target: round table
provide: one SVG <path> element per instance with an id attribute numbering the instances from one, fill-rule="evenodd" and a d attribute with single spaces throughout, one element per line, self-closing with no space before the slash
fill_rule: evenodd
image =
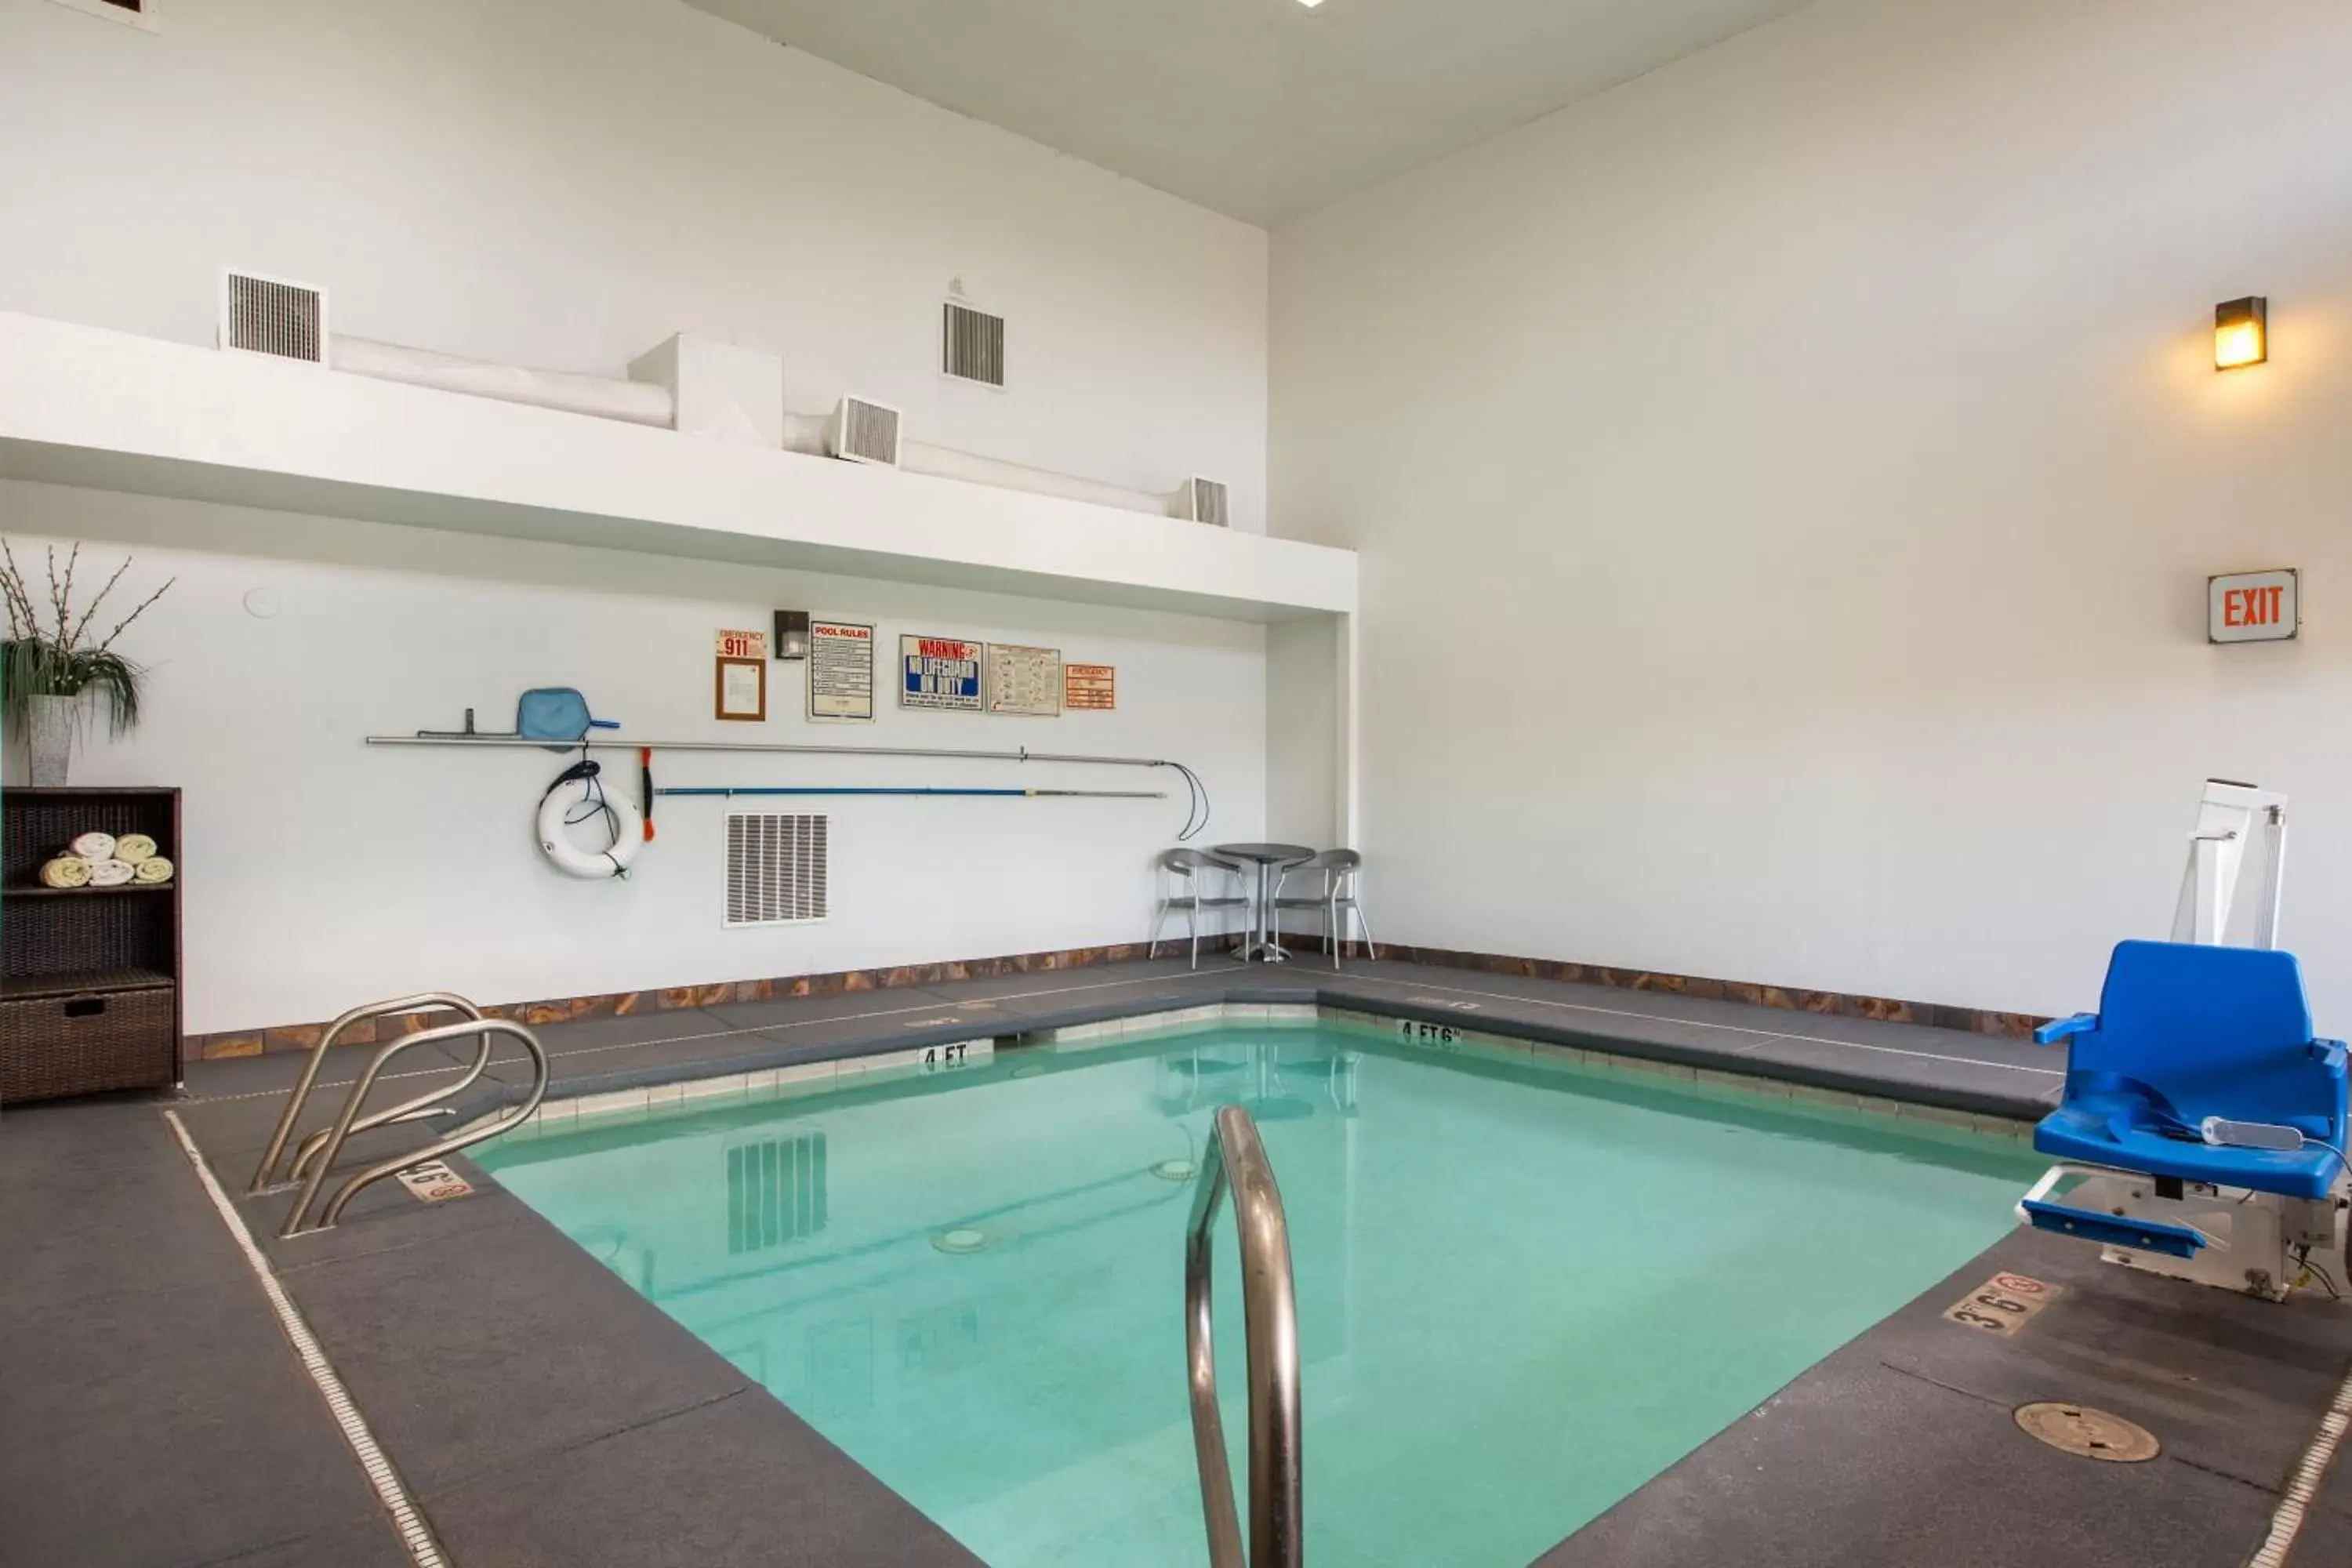
<path id="1" fill-rule="evenodd" d="M 1240 843 L 1214 845 L 1211 852 L 1217 856 L 1255 864 L 1257 870 L 1257 894 L 1252 939 L 1243 948 L 1239 955 L 1242 962 L 1282 963 L 1286 961 L 1289 955 L 1269 938 L 1272 871 L 1311 858 L 1316 852 L 1306 846 L 1278 843 Z"/>

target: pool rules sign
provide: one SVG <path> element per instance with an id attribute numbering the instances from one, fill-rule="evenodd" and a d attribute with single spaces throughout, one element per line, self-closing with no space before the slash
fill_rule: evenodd
<path id="1" fill-rule="evenodd" d="M 2290 569 L 2212 576 L 2209 581 L 2209 641 L 2215 644 L 2287 640 L 2296 637 L 2300 626 L 2299 572 Z"/>

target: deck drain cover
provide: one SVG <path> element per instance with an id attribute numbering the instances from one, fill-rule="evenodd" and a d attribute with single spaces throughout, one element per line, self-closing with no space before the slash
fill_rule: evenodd
<path id="1" fill-rule="evenodd" d="M 1192 1180 L 1198 1172 L 1194 1163 L 1187 1159 L 1172 1159 L 1160 1162 L 1150 1167 L 1150 1173 L 1154 1176 L 1171 1183 L 1183 1183 Z"/>
<path id="2" fill-rule="evenodd" d="M 985 1231 L 971 1227 L 956 1227 L 936 1234 L 931 1240 L 936 1249 L 947 1254 L 966 1254 L 981 1250 L 989 1245 L 991 1238 Z"/>
<path id="3" fill-rule="evenodd" d="M 2018 1426 L 2035 1438 L 2070 1454 L 2108 1462 L 2139 1462 L 2158 1458 L 2161 1447 L 2154 1434 L 2117 1415 L 2077 1405 L 2043 1402 L 2019 1406 L 2013 1415 Z"/>

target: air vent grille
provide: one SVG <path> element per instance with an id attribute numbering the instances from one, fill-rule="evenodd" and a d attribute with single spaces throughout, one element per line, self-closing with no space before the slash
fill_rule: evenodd
<path id="1" fill-rule="evenodd" d="M 827 447 L 835 458 L 859 462 L 898 466 L 900 416 L 897 409 L 856 397 L 845 397 L 838 404 L 827 431 Z"/>
<path id="2" fill-rule="evenodd" d="M 828 817 L 821 815 L 773 815 L 741 813 L 727 817 L 726 926 L 734 927 L 821 921 L 828 917 Z"/>
<path id="3" fill-rule="evenodd" d="M 325 295 L 320 289 L 263 276 L 230 271 L 225 277 L 220 330 L 222 347 L 315 363 L 324 363 L 327 339 Z"/>
<path id="4" fill-rule="evenodd" d="M 943 372 L 950 376 L 1000 388 L 1004 387 L 1004 319 L 950 300 L 943 305 Z"/>
<path id="5" fill-rule="evenodd" d="M 814 1237 L 826 1226 L 826 1134 L 817 1132 L 782 1139 L 762 1140 L 725 1149 L 728 1203 L 728 1252 L 736 1255 L 759 1251 Z"/>
<path id="6" fill-rule="evenodd" d="M 1184 515 L 1191 521 L 1220 527 L 1230 527 L 1228 488 L 1222 482 L 1196 476 L 1186 481 Z"/>

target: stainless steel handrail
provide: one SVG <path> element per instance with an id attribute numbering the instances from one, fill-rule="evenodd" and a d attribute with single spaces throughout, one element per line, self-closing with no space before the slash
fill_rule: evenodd
<path id="1" fill-rule="evenodd" d="M 283 1238 L 333 1226 L 352 1197 L 375 1181 L 495 1136 L 524 1121 L 537 1109 L 548 1086 L 550 1063 L 533 1031 L 509 1019 L 487 1017 L 468 1020 L 406 1036 L 379 1048 L 353 1086 L 341 1113 L 278 1234 Z M 534 1077 L 522 1102 L 513 1110 L 490 1121 L 474 1124 L 437 1142 L 373 1164 L 346 1180 L 329 1201 L 315 1226 L 305 1226 L 301 1220 L 314 1203 L 346 1138 L 356 1129 L 359 1110 L 384 1066 L 402 1051 L 478 1034 L 484 1038 L 486 1060 L 490 1035 L 508 1035 L 520 1041 L 531 1059 Z"/>
<path id="2" fill-rule="evenodd" d="M 1295 1293 L 1286 1222 L 1278 1189 L 1254 1121 L 1244 1108 L 1234 1104 L 1218 1110 L 1203 1157 L 1189 1224 L 1185 1257 L 1186 1333 L 1192 1424 L 1213 1568 L 1298 1568 L 1303 1560 L 1302 1469 L 1299 1359 Z M 1219 1407 L 1214 1363 L 1212 1246 L 1214 1221 L 1227 1189 L 1231 1189 L 1240 1245 L 1248 1380 L 1249 1549 L 1245 1559 Z"/>
<path id="3" fill-rule="evenodd" d="M 365 1019 L 423 1012 L 452 1010 L 474 1020 L 483 1017 L 482 1010 L 462 995 L 436 991 L 361 1005 L 339 1016 L 322 1032 L 291 1092 L 246 1194 L 254 1197 L 270 1191 L 276 1183 L 276 1168 L 305 1106 L 330 1047 L 348 1029 Z M 409 1117 L 470 1087 L 487 1068 L 492 1047 L 488 1036 L 484 1033 L 473 1068 L 458 1082 L 365 1119 L 352 1129 L 354 1132 Z M 322 1135 L 315 1134 L 298 1147 L 295 1163 L 287 1173 L 289 1181 L 297 1180 Z"/>

